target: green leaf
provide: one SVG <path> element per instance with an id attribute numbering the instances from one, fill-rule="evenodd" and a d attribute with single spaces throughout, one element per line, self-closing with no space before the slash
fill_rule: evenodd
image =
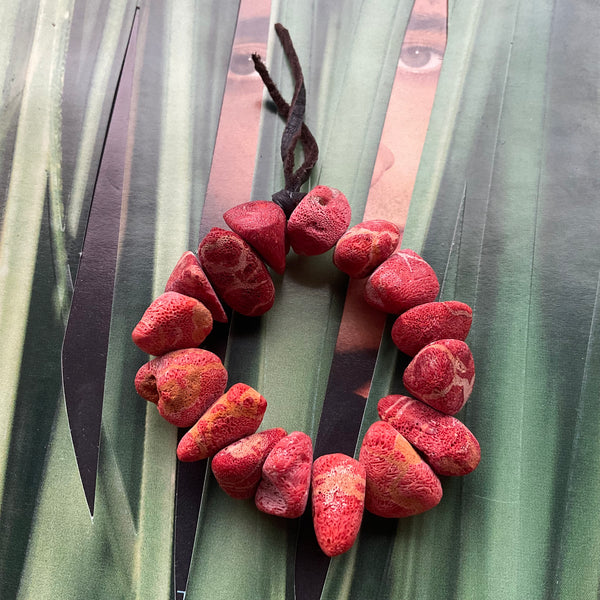
<path id="1" fill-rule="evenodd" d="M 560 84 L 573 58 L 564 46 L 581 47 L 564 34 L 562 3 L 482 3 L 476 7 L 455 5 L 449 23 L 448 48 L 403 244 L 421 252 L 443 279 L 443 298 L 467 301 L 474 307 L 474 323 L 468 341 L 475 356 L 477 375 L 474 393 L 460 416 L 473 431 L 482 445 L 482 462 L 475 472 L 461 480 L 444 479 L 444 497 L 438 509 L 388 528 L 369 516 L 353 551 L 332 563 L 324 597 L 498 598 L 595 597 L 597 586 L 597 541 L 588 535 L 590 554 L 573 559 L 582 539 L 568 535 L 586 529 L 584 511 L 574 508 L 573 485 L 581 469 L 594 468 L 595 460 L 580 465 L 581 450 L 596 441 L 593 433 L 582 443 L 584 422 L 572 403 L 573 390 L 580 394 L 580 410 L 591 411 L 589 394 L 596 382 L 590 371 L 594 359 L 598 253 L 589 251 L 593 227 L 582 222 L 599 223 L 593 197 L 597 176 L 587 167 L 588 157 L 564 152 L 565 132 L 588 148 L 588 132 L 557 126 L 574 118 L 571 100 L 577 97 Z M 408 360 L 399 356 L 389 341 L 389 328 L 382 345 L 362 431 L 376 418 L 376 400 L 389 393 L 404 393 L 400 377 Z M 581 175 L 575 214 L 561 187 L 575 168 Z M 577 118 L 597 122 L 585 82 L 577 86 L 586 101 L 579 100 Z M 578 487 L 577 506 L 595 502 Z"/>
<path id="2" fill-rule="evenodd" d="M 442 280 L 441 298 L 464 300 L 474 307 L 474 326 L 468 339 L 478 368 L 475 391 L 460 416 L 482 443 L 482 463 L 474 473 L 462 479 L 444 478 L 444 498 L 436 509 L 411 519 L 389 521 L 367 514 L 354 549 L 332 560 L 322 598 L 587 599 L 597 597 L 600 533 L 595 523 L 599 508 L 599 365 L 598 303 L 600 274 L 597 142 L 600 137 L 597 103 L 600 9 L 592 1 L 542 0 L 478 0 L 450 3 L 448 47 L 402 244 L 424 255 Z M 114 92 L 136 2 L 41 1 L 2 4 L 0 140 L 0 327 L 3 334 L 0 458 L 0 596 L 8 598 L 171 598 L 172 590 L 176 431 L 134 393 L 132 377 L 147 357 L 133 347 L 129 333 L 152 298 L 158 295 L 182 250 L 196 248 L 239 3 L 192 1 L 140 2 L 130 121 L 123 135 L 127 142 L 119 252 L 111 318 L 95 516 L 90 520 L 70 438 L 60 381 L 60 345 Z M 303 66 L 308 89 L 307 120 L 320 145 L 321 156 L 310 183 L 331 184 L 347 193 L 357 223 L 363 212 L 411 2 L 299 2 L 275 1 L 271 19 L 288 26 Z M 280 426 L 317 435 L 348 282 L 332 265 L 330 253 L 317 258 L 290 256 L 285 276 L 276 277 L 276 307 L 259 320 L 234 315 L 229 331 L 226 360 L 231 384 L 241 380 L 257 388 L 270 403 L 263 427 Z M 187 598 L 293 598 L 298 525 L 259 513 L 251 502 L 233 501 L 219 489 L 207 468 Z M 268 198 L 282 183 L 279 143 L 283 122 L 264 110 L 251 198 Z M 388 393 L 402 393 L 402 372 L 407 363 L 390 341 L 391 318 L 385 329 L 361 433 L 377 418 L 377 400 Z M 270 71 L 289 99 L 293 80 L 273 35 L 267 51 Z"/>
<path id="3" fill-rule="evenodd" d="M 331 115 L 333 123 L 323 116 L 314 131 L 320 147 L 319 167 L 311 185 L 321 183 L 339 187 L 348 196 L 356 221 L 362 215 L 393 77 L 411 3 L 388 3 L 384 6 L 369 7 L 357 2 L 348 4 L 348 11 L 334 16 L 327 7 L 316 7 L 312 14 L 293 2 L 282 4 L 273 18 L 289 26 L 304 71 L 308 93 L 307 120 L 310 126 L 311 115 Z M 255 387 L 267 398 L 268 408 L 262 427 L 284 427 L 288 432 L 302 430 L 315 440 L 343 308 L 347 279 L 333 265 L 330 253 L 317 257 L 300 257 L 290 253 L 285 274 L 276 280 L 276 301 L 274 307 L 258 321 L 235 315 L 228 342 L 226 364 L 231 382 L 242 381 Z M 297 538 L 297 524 L 258 514 L 252 502 L 236 503 L 226 497 L 209 473 L 205 486 L 186 598 L 294 597 L 293 569 Z M 282 172 L 279 147 L 283 122 L 271 115 L 264 117 L 253 196 L 267 197 L 282 186 Z M 274 81 L 282 82 L 283 95 L 289 98 L 291 81 L 281 50 L 277 49 L 270 68 Z M 332 63 L 347 62 L 343 77 L 305 58 L 324 52 L 320 44 L 331 39 L 333 50 L 327 58 Z M 372 42 L 371 69 L 365 70 L 365 56 L 350 42 L 357 39 Z M 323 37 L 314 37 L 313 22 L 328 23 L 327 32 L 320 32 Z M 369 113 L 350 109 L 349 97 L 362 106 L 373 107 Z M 258 553 L 264 568 L 257 574 L 255 557 Z M 236 565 L 236 578 L 229 577 L 232 563 Z M 374 40 L 373 30 L 379 31 L 381 36 Z"/>

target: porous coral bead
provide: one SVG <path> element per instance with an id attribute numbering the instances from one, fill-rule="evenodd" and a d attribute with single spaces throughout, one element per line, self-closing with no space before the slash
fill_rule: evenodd
<path id="1" fill-rule="evenodd" d="M 202 303 L 195 299 L 175 292 L 165 292 L 152 302 L 132 332 L 132 338 L 135 344 L 143 351 L 152 355 L 159 356 L 174 350 L 195 347 L 199 346 L 212 330 L 213 320 L 210 312 Z"/>
<path id="2" fill-rule="evenodd" d="M 351 220 L 351 208 L 346 197 L 341 191 L 327 186 L 319 185 L 310 191 L 299 203 L 290 216 L 287 227 L 288 238 L 292 248 L 298 254 L 311 256 L 321 254 L 332 248 L 348 228 Z"/>
<path id="3" fill-rule="evenodd" d="M 214 320 L 221 322 L 227 322 L 227 316 L 214 290 L 202 268 L 198 259 L 193 252 L 186 251 L 181 257 L 174 268 L 169 278 L 165 287 L 165 292 L 177 292 L 195 298 L 204 304 L 211 313 Z"/>
<path id="4" fill-rule="evenodd" d="M 215 289 L 224 302 L 234 310 L 245 316 L 258 316 L 269 310 L 273 305 L 275 293 L 273 282 L 266 267 L 247 242 L 234 232 L 215 227 L 210 230 L 199 246 L 198 253 L 201 264 Z"/>
<path id="5" fill-rule="evenodd" d="M 348 230 L 337 243 L 333 255 L 333 261 L 337 268 L 353 278 L 363 278 L 368 276 L 393 253 L 399 243 L 400 233 L 399 227 L 389 221 L 381 220 L 371 220 L 356 225 Z"/>
<path id="6" fill-rule="evenodd" d="M 370 426 L 365 435 L 361 447 L 359 461 L 366 469 L 366 483 L 365 508 L 370 512 L 381 517 L 398 518 L 416 515 L 432 508 L 440 502 L 442 495 L 441 483 L 429 466 L 424 462 L 408 442 L 390 424 L 378 420 Z"/>
<path id="7" fill-rule="evenodd" d="M 138 371 L 135 378 L 136 392 L 145 399 L 156 404 L 161 416 L 177 427 L 189 427 L 224 393 L 228 377 L 227 372 L 221 361 L 215 354 L 203 349 L 192 348 L 174 351 L 152 360 L 142 366 Z"/>
<path id="8" fill-rule="evenodd" d="M 220 487 L 231 497 L 238 499 L 248 499 L 253 497 L 255 493 L 261 478 L 263 465 L 268 455 L 277 442 L 287 435 L 286 431 L 281 428 L 274 428 L 247 436 L 233 443 L 221 450 L 212 458 L 211 467 L 214 475 Z"/>
<path id="9" fill-rule="evenodd" d="M 391 332 L 392 340 L 399 350 L 410 356 L 414 356 L 427 344 L 442 339 L 458 339 L 464 341 L 469 333 L 472 321 L 472 310 L 467 304 L 457 301 L 447 301 L 443 302 L 432 302 L 419 305 L 408 310 L 399 316 L 394 323 Z"/>
<path id="10" fill-rule="evenodd" d="M 418 352 L 406 368 L 403 377 L 403 383 L 409 393 L 434 408 L 446 414 L 454 415 L 463 407 L 472 392 L 475 376 L 474 360 L 467 344 L 462 340 L 445 339 L 430 343 Z"/>
<path id="11" fill-rule="evenodd" d="M 283 209 L 272 201 L 252 201 L 235 206 L 224 213 L 223 217 L 228 226 L 251 246 L 269 266 L 278 273 L 282 275 L 285 270 L 285 258 L 287 253 L 286 242 L 286 231 L 287 221 Z"/>
<path id="12" fill-rule="evenodd" d="M 310 486 L 313 454 L 311 438 L 303 432 L 292 432 L 277 443 L 265 461 L 262 472 L 262 479 L 258 487 L 255 498 L 255 504 L 260 511 L 273 515 L 288 518 L 296 518 L 302 515 L 306 507 Z"/>
<path id="13" fill-rule="evenodd" d="M 378 404 L 379 417 L 390 424 L 424 455 L 427 462 L 438 475 L 451 476 L 461 476 L 472 472 L 480 462 L 481 454 L 480 446 L 476 438 L 466 426 L 456 418 L 440 412 L 415 399 L 401 395 L 390 395 L 381 399 Z"/>
<path id="14" fill-rule="evenodd" d="M 322 456 L 316 459 L 313 465 L 312 486 L 312 507 L 314 528 L 318 544 L 326 555 L 335 556 L 343 553 L 351 548 L 358 534 L 362 520 L 364 505 L 366 473 L 364 467 L 356 460 L 343 454 L 337 453 Z"/>
<path id="15" fill-rule="evenodd" d="M 212 456 L 226 446 L 239 439 L 255 432 L 262 421 L 267 405 L 265 398 L 247 384 L 238 383 L 233 386 L 212 405 L 200 418 L 197 422 L 182 438 L 177 447 L 177 455 L 180 460 L 186 462 L 198 461 Z"/>
<path id="16" fill-rule="evenodd" d="M 364 293 L 365 299 L 370 306 L 387 313 L 398 314 L 418 305 L 435 300 L 439 290 L 439 283 L 435 273 L 432 268 L 425 260 L 412 250 L 406 249 L 395 253 L 380 265 L 366 281 Z"/>

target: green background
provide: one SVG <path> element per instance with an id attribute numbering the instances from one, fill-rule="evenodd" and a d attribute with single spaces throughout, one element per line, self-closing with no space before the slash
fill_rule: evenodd
<path id="1" fill-rule="evenodd" d="M 130 382 L 145 357 L 131 345 L 130 332 L 147 305 L 159 292 L 182 250 L 195 248 L 237 15 L 237 1 L 34 0 L 1 4 L 0 240 L 0 426 L 0 598 L 171 598 L 177 432 L 137 397 Z M 482 443 L 483 460 L 469 477 L 444 481 L 444 499 L 438 508 L 415 518 L 384 523 L 368 515 L 353 550 L 331 561 L 322 595 L 323 599 L 597 599 L 600 558 L 600 338 L 597 303 L 600 268 L 598 186 L 598 110 L 600 6 L 594 0 L 455 0 L 449 4 L 448 44 L 403 242 L 430 262 L 442 281 L 441 298 L 469 302 L 475 315 L 469 342 L 478 368 L 475 390 L 461 417 Z M 354 216 L 363 211 L 410 2 L 344 0 L 339 11 L 326 1 L 296 2 L 274 2 L 270 19 L 287 24 L 305 69 L 311 123 L 322 153 L 313 183 L 334 181 L 352 201 Z M 99 469 L 94 517 L 90 518 L 71 441 L 61 381 L 61 347 L 114 96 L 134 17 L 136 24 L 129 107 L 123 128 L 125 179 L 114 184 L 123 191 L 106 369 Z M 230 380 L 245 380 L 270 400 L 264 424 L 317 434 L 347 283 L 326 257 L 294 261 L 277 283 L 277 300 L 272 312 L 252 322 L 235 316 L 226 341 Z M 241 599 L 293 598 L 298 526 L 262 515 L 251 504 L 228 499 L 209 475 L 205 481 L 186 598 Z M 377 399 L 399 389 L 404 359 L 398 356 L 386 330 L 379 353 L 362 431 L 376 418 Z M 255 173 L 254 196 L 279 185 L 278 142 L 282 122 L 263 119 L 260 143 L 263 165 Z M 270 62 L 275 81 L 283 80 L 286 64 L 278 48 Z"/>

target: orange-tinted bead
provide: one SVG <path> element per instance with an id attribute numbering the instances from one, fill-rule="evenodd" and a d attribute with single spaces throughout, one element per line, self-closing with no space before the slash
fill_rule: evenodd
<path id="1" fill-rule="evenodd" d="M 432 508 L 440 502 L 442 495 L 441 483 L 429 466 L 424 462 L 404 437 L 390 425 L 382 421 L 374 422 L 366 433 L 361 446 L 359 460 L 366 470 L 366 484 L 365 507 L 369 512 L 382 517 L 397 518 L 416 515 Z"/>
<path id="2" fill-rule="evenodd" d="M 315 533 L 320 547 L 327 556 L 335 556 L 343 553 L 350 549 L 358 535 L 364 510 L 365 484 L 366 473 L 364 467 L 356 460 L 343 454 L 337 453 L 322 456 L 316 459 L 313 466 L 312 483 L 312 508 Z"/>
<path id="3" fill-rule="evenodd" d="M 238 383 L 233 386 L 212 405 L 189 431 L 182 437 L 177 449 L 177 455 L 180 460 L 186 462 L 198 461 L 214 455 L 220 450 L 235 441 L 256 432 L 262 421 L 267 405 L 266 400 L 255 390 L 246 384 Z"/>
<path id="4" fill-rule="evenodd" d="M 203 349 L 193 348 L 174 351 L 154 359 L 145 364 L 139 369 L 135 379 L 136 391 L 145 399 L 156 404 L 161 416 L 177 427 L 188 427 L 194 424 L 198 419 L 223 393 L 227 383 L 228 375 L 221 361 L 215 354 Z"/>

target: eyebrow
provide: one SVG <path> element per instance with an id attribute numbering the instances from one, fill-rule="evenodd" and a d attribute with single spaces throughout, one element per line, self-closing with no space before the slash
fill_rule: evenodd
<path id="1" fill-rule="evenodd" d="M 269 29 L 269 17 L 266 16 L 262 17 L 254 17 L 242 20 L 238 22 L 236 34 L 238 38 L 242 38 L 250 40 L 261 39 L 266 39 Z"/>
<path id="2" fill-rule="evenodd" d="M 410 19 L 406 30 L 424 30 L 445 31 L 447 26 L 447 21 L 445 17 L 437 15 L 423 15 L 415 14 L 410 16 Z"/>

